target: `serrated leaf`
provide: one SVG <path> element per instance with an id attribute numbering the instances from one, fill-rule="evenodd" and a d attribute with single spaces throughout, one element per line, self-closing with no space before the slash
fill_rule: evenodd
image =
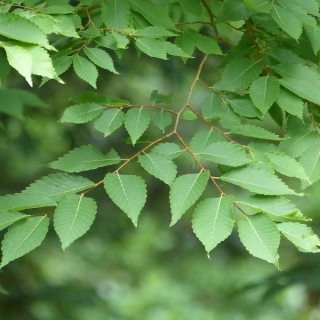
<path id="1" fill-rule="evenodd" d="M 23 193 L 41 195 L 48 197 L 53 200 L 57 201 L 61 198 L 66 195 L 74 194 L 81 191 L 91 188 L 94 184 L 93 182 L 81 176 L 78 176 L 65 173 L 58 173 L 56 174 L 51 174 L 40 179 L 34 182 L 23 191 L 21 192 Z"/>
<path id="2" fill-rule="evenodd" d="M 73 6 L 69 5 L 53 5 L 41 9 L 41 12 L 45 14 L 69 14 L 74 12 L 75 10 L 75 8 Z"/>
<path id="3" fill-rule="evenodd" d="M 170 113 L 163 110 L 158 110 L 158 109 L 154 111 L 153 111 L 151 115 L 151 118 L 153 122 L 158 128 L 164 132 L 165 127 L 171 124 L 172 120 Z"/>
<path id="4" fill-rule="evenodd" d="M 192 224 L 192 228 L 194 232 L 199 239 L 203 244 L 205 248 L 208 253 L 213 249 L 221 242 L 227 238 L 231 233 L 233 228 L 234 222 L 234 218 L 232 212 L 232 208 L 234 200 L 234 196 L 224 196 L 226 197 L 215 198 L 211 198 L 205 199 L 199 203 L 193 215 Z"/>
<path id="5" fill-rule="evenodd" d="M 100 167 L 107 166 L 119 163 L 121 160 L 119 156 L 114 149 L 111 149 L 106 155 L 102 154 L 99 150 L 90 145 L 85 145 L 74 149 L 70 151 L 59 159 L 48 164 L 46 166 L 50 168 L 61 170 L 68 172 L 79 172 L 83 171 L 92 170 Z"/>
<path id="6" fill-rule="evenodd" d="M 251 161 L 247 156 L 243 148 L 239 145 L 225 141 L 221 141 L 223 142 L 218 142 L 211 144 L 204 149 L 200 154 L 201 158 L 214 162 L 230 166 L 241 166 Z"/>
<path id="7" fill-rule="evenodd" d="M 49 45 L 47 37 L 45 35 L 37 25 L 26 18 L 11 12 L 10 13 L 6 12 L 0 14 L 0 34 L 8 38 L 20 41 L 26 43 L 36 44 L 44 47 L 47 49 L 51 49 L 51 46 Z"/>
<path id="8" fill-rule="evenodd" d="M 252 100 L 255 106 L 260 110 L 264 116 L 271 106 L 276 100 L 279 93 L 279 83 L 277 77 L 266 75 L 268 76 L 261 77 L 253 81 L 249 89 L 249 93 Z"/>
<path id="9" fill-rule="evenodd" d="M 269 3 L 264 0 L 244 0 L 245 3 L 252 8 L 257 11 L 265 13 L 269 13 L 271 9 L 272 8 L 271 3 Z"/>
<path id="10" fill-rule="evenodd" d="M 94 220 L 96 214 L 97 208 L 96 202 L 92 198 L 87 198 L 81 195 L 68 195 L 60 199 L 57 205 L 54 216 L 54 228 L 60 239 L 62 245 L 62 249 L 65 250 L 69 245 L 88 231 Z"/>
<path id="11" fill-rule="evenodd" d="M 310 180 L 311 184 L 315 183 L 316 181 L 320 180 L 320 147 L 318 142 L 318 145 L 311 148 L 303 153 L 300 159 L 300 162 Z"/>
<path id="12" fill-rule="evenodd" d="M 77 15 L 73 15 L 74 19 L 71 19 L 72 15 L 55 15 L 55 22 L 54 29 L 55 33 L 63 35 L 67 37 L 75 38 L 79 38 L 79 36 L 76 30 L 76 27 L 74 22 L 76 17 L 81 18 Z M 79 28 L 81 28 L 81 22 Z"/>
<path id="13" fill-rule="evenodd" d="M 219 20 L 224 21 L 238 21 L 247 18 L 256 13 L 256 11 L 249 7 L 244 1 L 240 0 L 227 0 L 223 2 L 219 16 L 218 15 Z"/>
<path id="14" fill-rule="evenodd" d="M 110 0 L 102 2 L 101 16 L 103 21 L 107 28 L 112 29 L 124 29 L 128 27 L 129 23 L 130 10 L 129 1 L 127 0 L 123 0 L 119 1 L 115 0 Z"/>
<path id="15" fill-rule="evenodd" d="M 278 230 L 275 224 L 267 215 L 263 214 L 257 214 L 252 216 L 246 216 L 238 222 L 239 232 L 239 236 L 241 241 L 247 250 L 254 256 L 267 261 L 268 262 L 274 264 L 278 267 L 278 259 L 279 257 L 277 253 L 280 241 L 280 235 Z"/>
<path id="16" fill-rule="evenodd" d="M 123 111 L 118 108 L 114 108 L 104 111 L 103 113 L 94 123 L 94 128 L 103 133 L 105 137 L 111 134 L 117 129 L 121 126 L 124 120 L 124 115 Z"/>
<path id="17" fill-rule="evenodd" d="M 83 49 L 88 58 L 96 65 L 102 68 L 110 71 L 116 74 L 120 74 L 115 70 L 113 61 L 110 55 L 105 51 L 99 48 L 90 48 L 86 47 Z"/>
<path id="18" fill-rule="evenodd" d="M 157 26 L 152 26 L 145 28 L 136 30 L 133 32 L 133 36 L 140 37 L 149 38 L 156 38 L 169 37 L 176 36 L 176 34 L 164 28 Z"/>
<path id="19" fill-rule="evenodd" d="M 131 108 L 125 115 L 124 124 L 126 129 L 129 134 L 132 141 L 133 146 L 139 138 L 145 131 L 148 127 L 151 119 L 150 114 L 146 109 L 142 108 Z"/>
<path id="20" fill-rule="evenodd" d="M 116 49 L 127 49 L 127 45 L 128 45 L 130 41 L 126 35 L 115 31 L 116 32 L 112 32 L 112 36 L 113 36 L 116 42 Z"/>
<path id="21" fill-rule="evenodd" d="M 181 32 L 180 35 L 177 36 L 175 40 L 175 44 L 178 46 L 185 52 L 189 55 L 192 56 L 193 52 L 194 52 L 195 46 L 194 40 L 191 36 L 189 32 Z M 188 58 L 184 59 L 182 60 L 184 61 L 188 60 L 186 59 Z"/>
<path id="22" fill-rule="evenodd" d="M 264 154 L 266 153 L 262 151 L 262 152 L 254 150 L 250 150 L 248 156 L 251 160 L 252 157 L 252 161 L 247 165 L 248 167 L 262 169 L 271 173 L 272 174 L 274 174 L 274 167 L 272 163 L 269 158 Z"/>
<path id="23" fill-rule="evenodd" d="M 158 90 L 153 90 L 150 97 L 150 101 L 154 102 L 153 103 L 153 104 L 157 104 L 164 103 L 162 104 L 172 105 L 173 99 L 173 93 L 167 95 L 165 94 L 158 93 Z"/>
<path id="24" fill-rule="evenodd" d="M 151 152 L 151 153 L 143 155 L 139 155 L 138 159 L 142 167 L 150 174 L 166 183 L 166 184 L 171 185 L 177 174 L 177 170 L 176 166 L 172 161 L 165 157 L 155 152 Z"/>
<path id="25" fill-rule="evenodd" d="M 286 49 L 279 47 L 275 48 L 271 47 L 266 52 L 266 54 L 277 60 L 280 63 L 288 63 L 303 64 L 304 62 L 304 60 L 296 53 Z"/>
<path id="26" fill-rule="evenodd" d="M 189 146 L 191 150 L 195 153 L 202 153 L 204 149 L 213 143 L 218 142 L 221 140 L 221 136 L 219 132 L 215 130 L 211 129 L 212 130 L 202 131 L 198 131 L 192 138 Z"/>
<path id="27" fill-rule="evenodd" d="M 10 227 L 4 237 L 2 244 L 2 261 L 0 267 L 1 268 L 6 265 L 11 261 L 16 259 L 24 255 L 39 246 L 44 239 L 48 231 L 49 222 L 49 218 L 45 216 L 37 216 L 35 217 L 30 217 L 17 222 Z"/>
<path id="28" fill-rule="evenodd" d="M 278 65 L 273 66 L 274 70 L 284 78 L 279 80 L 280 84 L 290 91 L 297 95 L 301 97 L 317 104 L 320 104 L 320 93 L 318 89 L 320 85 L 320 75 L 314 70 L 306 65 L 296 64 L 283 63 Z"/>
<path id="29" fill-rule="evenodd" d="M 202 194 L 207 184 L 209 177 L 209 172 L 205 171 L 197 174 L 188 174 L 180 176 L 171 184 L 170 193 L 170 204 L 172 215 L 172 220 L 169 226 L 172 226 L 178 221 L 188 208 L 192 206 Z"/>
<path id="30" fill-rule="evenodd" d="M 303 115 L 304 103 L 298 96 L 288 90 L 284 88 L 280 88 L 280 91 L 278 96 L 276 100 L 276 102 L 279 106 L 281 108 L 287 112 L 298 117 L 302 120 Z"/>
<path id="31" fill-rule="evenodd" d="M 216 41 L 212 38 L 201 34 L 197 32 L 190 32 L 190 34 L 193 39 L 195 44 L 198 49 L 206 54 L 211 54 L 222 55 L 222 53 L 221 49 Z"/>
<path id="32" fill-rule="evenodd" d="M 59 75 L 67 71 L 71 65 L 72 63 L 72 57 L 68 56 L 64 56 L 64 57 L 57 58 L 53 58 L 53 64 L 54 68 L 56 71 L 57 75 Z"/>
<path id="33" fill-rule="evenodd" d="M 178 157 L 179 156 L 183 153 L 185 152 L 185 150 L 181 150 L 179 146 L 177 144 L 173 143 L 165 142 L 166 143 L 161 143 L 152 148 L 150 153 L 155 153 L 159 154 L 168 159 L 171 160 Z"/>
<path id="34" fill-rule="evenodd" d="M 278 230 L 290 241 L 297 247 L 299 251 L 306 252 L 310 252 L 315 253 L 320 251 L 319 247 L 320 245 L 320 241 L 317 235 L 313 233 L 312 229 L 303 224 L 296 222 L 286 222 L 277 224 Z"/>
<path id="35" fill-rule="evenodd" d="M 159 40 L 147 38 L 138 38 L 135 43 L 136 43 L 137 48 L 141 50 L 144 53 L 149 56 L 161 59 L 167 59 L 166 50 L 165 48 Z"/>
<path id="36" fill-rule="evenodd" d="M 50 198 L 46 196 L 35 194 L 30 194 L 26 192 L 21 193 L 11 194 L 5 196 L 1 196 L 0 199 L 0 206 L 1 210 L 11 210 L 15 211 L 28 209 L 45 207 L 56 206 L 56 202 Z"/>
<path id="37" fill-rule="evenodd" d="M 203 8 L 203 7 L 199 1 L 195 0 L 179 0 L 179 2 L 181 6 L 184 10 L 186 10 L 190 13 L 196 16 L 201 16 Z"/>
<path id="38" fill-rule="evenodd" d="M 314 26 L 311 26 L 305 25 L 304 28 L 307 35 L 309 39 L 315 55 L 316 55 L 320 48 L 320 29 L 318 25 Z"/>
<path id="39" fill-rule="evenodd" d="M 253 141 L 248 144 L 248 146 L 250 149 L 258 151 L 262 153 L 273 152 L 281 153 L 284 154 L 284 151 L 279 147 L 271 143 L 257 141 Z"/>
<path id="40" fill-rule="evenodd" d="M 186 58 L 191 58 L 193 57 L 183 51 L 181 48 L 176 45 L 172 43 L 167 41 L 166 41 L 161 42 L 161 43 L 165 49 L 167 53 L 167 54 L 181 57 Z"/>
<path id="41" fill-rule="evenodd" d="M 219 90 L 223 90 L 236 91 L 242 89 L 246 89 L 259 75 L 262 71 L 263 65 L 261 61 L 253 61 L 246 58 L 241 59 L 235 59 L 228 63 L 222 73 L 221 80 L 214 85 L 214 89 L 215 88 Z"/>
<path id="42" fill-rule="evenodd" d="M 260 139 L 275 140 L 283 140 L 279 136 L 263 128 L 255 126 L 256 125 L 247 124 L 243 124 L 232 128 L 230 132 L 231 133 L 244 136 L 252 137 Z"/>
<path id="43" fill-rule="evenodd" d="M 202 102 L 201 107 L 201 112 L 203 116 L 207 121 L 218 120 L 221 118 L 223 111 L 223 101 L 219 95 L 212 93 L 211 96 L 206 97 Z"/>
<path id="44" fill-rule="evenodd" d="M 96 89 L 96 83 L 98 76 L 98 72 L 94 64 L 87 59 L 87 58 L 77 55 L 73 57 L 73 66 L 76 73 L 81 79 L 87 82 L 93 87 Z"/>
<path id="45" fill-rule="evenodd" d="M 272 152 L 270 152 L 266 154 L 267 156 L 272 162 L 274 164 L 275 170 L 284 175 L 291 177 L 296 177 L 296 178 L 309 181 L 309 179 L 304 169 L 299 162 L 298 162 L 293 158 L 285 154 L 281 154 Z M 319 178 L 320 180 L 320 175 Z"/>
<path id="46" fill-rule="evenodd" d="M 228 100 L 228 102 L 233 111 L 239 115 L 248 118 L 257 118 L 261 117 L 261 113 L 253 104 L 249 99 L 231 99 L 233 100 Z"/>
<path id="47" fill-rule="evenodd" d="M 192 111 L 191 110 L 187 110 L 183 112 L 181 116 L 182 119 L 187 120 L 191 120 L 189 121 L 195 120 L 197 119 L 197 115 Z"/>
<path id="48" fill-rule="evenodd" d="M 237 185 L 252 192 L 260 194 L 269 195 L 274 195 L 297 194 L 291 189 L 281 180 L 277 176 L 270 173 L 264 170 L 259 169 L 255 168 L 245 167 L 247 168 L 236 169 L 228 172 L 221 176 L 220 179 L 227 182 Z"/>
<path id="49" fill-rule="evenodd" d="M 278 5 L 272 4 L 271 16 L 280 27 L 282 29 L 288 34 L 292 37 L 297 40 L 300 36 L 302 32 L 302 26 L 301 21 L 297 18 L 295 14 L 294 14 L 288 10 Z"/>
<path id="50" fill-rule="evenodd" d="M 125 212 L 132 221 L 135 226 L 137 226 L 138 217 L 145 203 L 147 195 L 146 190 L 146 186 L 144 181 L 141 177 L 132 175 L 124 175 L 108 173 L 105 177 L 104 182 L 104 186 L 107 193 L 111 199 L 121 210 Z"/>
<path id="51" fill-rule="evenodd" d="M 105 108 L 102 106 L 98 104 L 92 103 L 87 103 L 85 104 L 75 105 L 67 108 L 64 112 L 59 122 L 64 123 L 62 122 L 81 123 L 85 123 L 90 121 L 98 116 L 102 113 Z"/>
<path id="52" fill-rule="evenodd" d="M 28 215 L 20 213 L 20 212 L 13 211 L 9 211 L 5 210 L 3 212 L 1 208 L 0 215 L 0 230 L 2 230 L 14 223 L 20 220 L 28 217 Z"/>

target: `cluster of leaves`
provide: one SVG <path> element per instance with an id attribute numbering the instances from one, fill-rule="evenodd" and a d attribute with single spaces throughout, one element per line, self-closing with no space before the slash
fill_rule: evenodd
<path id="1" fill-rule="evenodd" d="M 172 97 L 154 91 L 151 95 L 152 104 L 148 106 L 133 105 L 126 101 L 91 92 L 84 93 L 74 98 L 76 104 L 66 109 L 60 121 L 80 124 L 94 120 L 93 127 L 107 137 L 124 125 L 129 137 L 126 141 L 135 146 L 135 152 L 129 159 L 123 159 L 114 148 L 105 154 L 91 145 L 83 145 L 72 150 L 47 166 L 65 172 L 52 174 L 34 182 L 21 193 L 0 197 L 0 229 L 9 227 L 2 243 L 3 257 L 1 267 L 40 245 L 48 230 L 49 215 L 53 214 L 54 226 L 64 249 L 88 230 L 93 222 L 97 209 L 96 201 L 86 195 L 93 189 L 102 184 L 108 196 L 136 225 L 147 198 L 147 187 L 143 178 L 134 174 L 122 174 L 122 169 L 137 161 L 146 172 L 170 186 L 169 199 L 172 216 L 171 226 L 175 224 L 190 207 L 196 203 L 191 226 L 208 253 L 231 234 L 236 219 L 241 242 L 251 254 L 278 266 L 278 249 L 281 235 L 289 240 L 302 252 L 319 252 L 320 240 L 303 221 L 309 221 L 285 195 L 304 196 L 288 186 L 278 175 L 301 179 L 301 191 L 320 180 L 320 135 L 319 131 L 320 77 L 318 70 L 318 52 L 320 48 L 319 1 L 255 0 L 199 1 L 195 0 L 163 1 L 140 0 L 106 1 L 83 0 L 75 7 L 69 4 L 48 6 L 44 2 L 31 8 L 20 4 L 5 4 L 1 5 L 0 24 L 1 44 L 6 54 L 5 60 L 32 84 L 32 74 L 42 76 L 42 84 L 51 79 L 62 81 L 59 77 L 72 65 L 77 75 L 95 88 L 99 67 L 117 73 L 110 53 L 114 52 L 120 58 L 131 42 L 139 55 L 143 53 L 153 58 L 166 59 L 168 55 L 180 56 L 185 62 L 195 54 L 195 47 L 204 54 L 186 100 L 182 106 L 170 108 Z M 200 77 L 205 63 L 213 55 L 222 55 L 220 80 L 215 83 L 205 84 Z M 107 166 L 113 166 L 101 181 L 95 183 L 75 173 Z M 184 121 L 199 120 L 203 129 L 193 133 L 189 142 L 184 135 Z M 200 106 L 191 104 L 192 93 L 199 82 L 208 91 Z M 184 154 L 190 154 L 190 173 L 178 175 L 177 159 Z M 148 141 L 148 128 L 152 122 L 160 129 L 159 138 Z M 23 214 L 23 209 L 54 207 L 41 215 Z M 269 114 L 278 126 L 276 133 L 266 129 L 263 124 Z M 236 186 L 248 191 L 248 197 L 239 199 L 237 188 L 225 191 L 224 184 Z M 210 198 L 200 198 L 211 186 L 215 187 Z M 230 29 L 237 39 L 229 40 Z M 194 163 L 198 169 L 194 173 Z"/>

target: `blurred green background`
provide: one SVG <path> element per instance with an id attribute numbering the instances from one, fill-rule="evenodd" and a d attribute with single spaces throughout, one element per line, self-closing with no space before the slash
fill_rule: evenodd
<path id="1" fill-rule="evenodd" d="M 244 319 L 269 320 L 320 319 L 319 295 L 320 291 L 319 255 L 302 254 L 283 239 L 280 248 L 280 266 L 283 271 L 278 271 L 274 266 L 249 255 L 241 244 L 236 233 L 215 249 L 209 257 L 191 229 L 191 208 L 174 227 L 169 228 L 170 212 L 168 200 L 169 187 L 145 174 L 138 164 L 133 164 L 128 171 L 143 175 L 148 185 L 148 201 L 139 219 L 138 228 L 134 227 L 131 222 L 110 200 L 101 187 L 93 191 L 92 196 L 98 201 L 98 214 L 90 231 L 63 252 L 51 224 L 49 234 L 41 246 L 26 256 L 12 262 L 0 271 L 0 284 L 4 290 L 0 297 L 0 320 L 56 320 L 63 319 L 78 320 L 99 319 L 122 320 L 208 320 L 221 319 L 240 320 Z M 51 81 L 42 87 L 30 89 L 21 77 L 13 72 L 4 83 L 7 87 L 31 90 L 37 94 L 47 103 L 48 107 L 43 109 L 26 108 L 25 122 L 0 114 L 2 126 L 0 133 L 0 195 L 21 191 L 30 183 L 44 175 L 55 172 L 40 166 L 56 159 L 72 148 L 90 143 L 104 152 L 113 147 L 123 156 L 130 155 L 133 149 L 129 146 L 120 151 L 117 142 L 127 137 L 124 129 L 105 139 L 102 134 L 94 130 L 92 124 L 81 125 L 57 123 L 66 107 L 73 103 L 70 99 L 77 94 L 90 89 L 85 82 L 78 79 L 71 70 L 62 77 L 67 84 L 63 85 Z M 150 104 L 149 98 L 153 89 L 165 94 L 174 93 L 174 107 L 178 108 L 184 103 L 200 58 L 191 59 L 185 66 L 180 59 L 173 58 L 168 61 L 158 61 L 144 56 L 138 59 L 133 51 L 127 51 L 121 60 L 115 58 L 120 76 L 102 72 L 99 77 L 98 92 L 127 100 L 135 104 Z M 312 228 L 320 235 L 318 184 L 307 190 L 313 196 L 295 201 L 306 216 L 313 217 Z M 218 61 L 209 59 L 201 76 L 208 85 L 212 85 L 219 75 Z M 191 104 L 199 109 L 203 99 L 208 93 L 200 86 L 195 89 Z M 103 168 L 83 174 L 94 181 L 100 181 L 107 171 Z M 180 159 L 180 175 L 192 165 L 192 160 L 187 156 Z M 184 133 L 188 142 L 198 121 L 188 122 Z M 151 127 L 150 136 L 162 133 L 155 127 Z"/>

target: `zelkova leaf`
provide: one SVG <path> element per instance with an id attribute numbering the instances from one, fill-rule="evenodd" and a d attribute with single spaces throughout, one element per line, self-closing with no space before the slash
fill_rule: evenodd
<path id="1" fill-rule="evenodd" d="M 103 112 L 103 113 L 94 123 L 94 128 L 103 133 L 105 137 L 111 134 L 117 129 L 121 126 L 124 120 L 124 115 L 123 111 L 118 108 L 113 108 Z"/>
<path id="2" fill-rule="evenodd" d="M 320 252 L 320 241 L 317 235 L 313 233 L 311 228 L 303 224 L 296 222 L 286 222 L 277 224 L 278 230 L 290 241 L 297 247 L 299 251 L 306 252 L 311 252 L 313 253 Z"/>
<path id="3" fill-rule="evenodd" d="M 33 194 L 25 192 L 21 193 L 11 194 L 5 196 L 1 196 L 0 199 L 0 206 L 1 210 L 11 210 L 15 211 L 28 209 L 45 207 L 56 206 L 56 202 L 50 198 L 49 197 L 37 194 Z"/>
<path id="4" fill-rule="evenodd" d="M 26 43 L 36 44 L 44 47 L 47 49 L 51 49 L 46 36 L 37 25 L 26 18 L 20 15 L 13 13 L 6 13 L 0 13 L 0 34 L 8 38 L 20 41 Z"/>
<path id="5" fill-rule="evenodd" d="M 227 182 L 237 185 L 252 192 L 260 194 L 269 195 L 275 195 L 296 194 L 294 190 L 290 189 L 281 179 L 267 171 L 261 169 L 255 168 L 245 167 L 247 168 L 236 169 L 228 172 L 221 176 L 220 179 Z"/>
<path id="6" fill-rule="evenodd" d="M 123 210 L 132 221 L 135 226 L 137 226 L 138 217 L 146 201 L 147 196 L 146 189 L 146 185 L 144 181 L 141 177 L 132 175 L 124 175 L 108 173 L 105 177 L 104 182 L 104 186 L 107 193 L 113 202 L 122 210 Z"/>
<path id="7" fill-rule="evenodd" d="M 319 90 L 320 82 L 320 75 L 314 70 L 310 67 L 301 64 L 284 63 L 277 65 L 273 66 L 274 70 L 284 78 L 279 80 L 281 85 L 290 91 L 304 99 L 306 99 L 317 104 L 320 104 L 320 94 Z"/>
<path id="8" fill-rule="evenodd" d="M 240 0 L 228 0 L 224 1 L 220 11 L 219 20 L 226 21 L 238 21 L 247 18 L 256 13 L 253 9 L 248 6 L 244 1 Z"/>
<path id="9" fill-rule="evenodd" d="M 81 176 L 78 176 L 65 173 L 57 173 L 55 174 L 51 174 L 40 179 L 36 181 L 26 188 L 22 193 L 41 195 L 48 197 L 53 200 L 57 201 L 66 195 L 74 194 L 81 191 L 91 188 L 95 184 L 88 179 Z"/>
<path id="10" fill-rule="evenodd" d="M 87 82 L 93 87 L 96 89 L 96 83 L 98 76 L 98 72 L 94 64 L 87 59 L 87 58 L 77 55 L 73 57 L 73 64 L 74 70 L 79 77 L 83 80 Z"/>
<path id="11" fill-rule="evenodd" d="M 239 115 L 242 116 L 249 118 L 260 118 L 262 114 L 261 113 L 253 104 L 249 99 L 234 99 L 232 100 L 228 100 L 228 102 L 233 111 Z"/>
<path id="12" fill-rule="evenodd" d="M 147 154 L 143 155 L 139 155 L 139 161 L 142 167 L 150 174 L 161 180 L 170 186 L 176 176 L 177 172 L 177 170 L 176 165 L 170 160 L 161 155 L 154 152 Z"/>
<path id="13" fill-rule="evenodd" d="M 302 119 L 303 115 L 304 103 L 301 99 L 301 98 L 296 95 L 288 90 L 284 88 L 280 88 L 280 91 L 278 96 L 276 100 L 276 103 L 285 111 Z"/>
<path id="14" fill-rule="evenodd" d="M 144 53 L 149 56 L 161 59 L 167 59 L 166 50 L 165 48 L 159 40 L 147 38 L 138 38 L 135 43 L 136 43 L 137 48 L 141 50 Z"/>
<path id="15" fill-rule="evenodd" d="M 105 166 L 108 166 L 119 163 L 121 160 L 119 156 L 116 151 L 112 148 L 106 155 L 102 154 L 99 150 L 94 147 L 90 145 L 85 145 L 74 149 L 70 151 L 59 159 L 48 164 L 46 166 L 50 168 L 62 170 L 68 172 L 78 172 L 90 170 Z"/>
<path id="16" fill-rule="evenodd" d="M 206 54 L 211 54 L 222 55 L 222 53 L 221 49 L 216 41 L 212 38 L 201 34 L 197 32 L 192 32 L 192 30 L 189 31 L 191 31 L 190 34 L 193 39 L 195 44 L 198 49 Z"/>
<path id="17" fill-rule="evenodd" d="M 201 16 L 203 10 L 203 6 L 196 0 L 179 0 L 179 2 L 182 8 L 183 8 L 192 14 L 196 16 Z"/>
<path id="18" fill-rule="evenodd" d="M 226 66 L 222 73 L 221 80 L 214 85 L 214 88 L 221 90 L 225 90 L 236 91 L 241 89 L 245 89 L 250 86 L 250 85 L 259 75 L 263 69 L 263 65 L 261 61 L 253 61 L 246 58 L 241 59 L 235 59 L 228 64 Z"/>
<path id="19" fill-rule="evenodd" d="M 275 101 L 279 93 L 279 83 L 277 77 L 266 75 L 268 76 L 261 77 L 253 81 L 249 89 L 249 93 L 252 100 L 254 104 L 261 112 L 264 116 L 269 109 Z"/>
<path id="20" fill-rule="evenodd" d="M 171 124 L 172 120 L 170 113 L 163 110 L 158 110 L 153 111 L 151 115 L 151 118 L 153 122 L 158 128 L 164 132 L 165 127 L 166 127 Z"/>
<path id="21" fill-rule="evenodd" d="M 247 156 L 243 148 L 239 145 L 225 141 L 221 141 L 223 142 L 218 142 L 211 144 L 202 151 L 199 155 L 204 159 L 214 162 L 230 166 L 241 166 L 251 161 Z"/>
<path id="22" fill-rule="evenodd" d="M 19 212 L 13 211 L 6 211 L 8 210 L 2 211 L 1 209 L 0 214 L 0 230 L 2 230 L 16 222 L 20 220 L 28 217 L 28 215 Z"/>
<path id="23" fill-rule="evenodd" d="M 309 179 L 304 169 L 299 162 L 298 162 L 293 158 L 285 154 L 271 152 L 266 154 L 267 156 L 271 161 L 274 165 L 275 170 L 284 175 L 291 177 L 296 177 L 296 178 L 309 181 Z"/>
<path id="24" fill-rule="evenodd" d="M 110 55 L 105 51 L 99 48 L 90 48 L 86 47 L 83 49 L 88 58 L 96 65 L 102 68 L 110 71 L 116 74 L 120 74 L 115 70 L 113 61 Z"/>
<path id="25" fill-rule="evenodd" d="M 30 217 L 17 222 L 10 227 L 4 237 L 2 244 L 2 261 L 0 267 L 1 268 L 6 265 L 11 261 L 16 259 L 24 255 L 39 246 L 44 239 L 48 231 L 49 222 L 49 218 L 45 216 L 37 216 L 35 217 Z"/>
<path id="26" fill-rule="evenodd" d="M 176 36 L 176 34 L 170 31 L 158 26 L 151 26 L 146 28 L 135 30 L 133 33 L 133 35 L 137 37 L 152 38 L 160 38 L 167 37 Z"/>
<path id="27" fill-rule="evenodd" d="M 283 140 L 279 136 L 263 128 L 255 126 L 256 125 L 247 124 L 244 124 L 233 127 L 230 132 L 234 134 L 251 137 L 260 139 L 273 140 Z"/>
<path id="28" fill-rule="evenodd" d="M 145 109 L 141 107 L 142 108 L 133 108 L 128 111 L 125 116 L 124 123 L 126 129 L 130 136 L 133 145 L 135 144 L 137 140 L 138 140 L 148 127 L 151 117 L 150 118 L 150 113 Z"/>
<path id="29" fill-rule="evenodd" d="M 127 0 L 117 1 L 119 0 L 110 0 L 102 2 L 102 8 L 101 13 L 102 19 L 105 24 L 107 28 L 114 29 L 123 29 L 127 28 L 129 24 L 130 10 L 129 1 Z"/>
<path id="30" fill-rule="evenodd" d="M 166 41 L 162 41 L 161 43 L 165 49 L 167 53 L 167 54 L 177 56 L 184 58 L 191 58 L 193 57 L 183 51 L 181 48 L 174 44 L 170 42 Z"/>
<path id="31" fill-rule="evenodd" d="M 103 112 L 104 108 L 103 106 L 98 104 L 92 103 L 84 103 L 86 104 L 81 104 L 72 106 L 67 108 L 64 112 L 60 120 L 58 121 L 62 122 L 81 123 L 85 123 L 90 121 L 95 118 Z"/>
<path id="32" fill-rule="evenodd" d="M 185 150 L 181 150 L 178 144 L 166 142 L 165 143 L 161 143 L 152 148 L 150 153 L 154 153 L 159 154 L 166 158 L 170 160 L 172 160 L 178 157 L 185 152 Z"/>
<path id="33" fill-rule="evenodd" d="M 308 150 L 303 153 L 300 159 L 300 162 L 304 169 L 311 183 L 315 183 L 316 181 L 320 180 L 320 146 L 319 144 Z"/>
<path id="34" fill-rule="evenodd" d="M 62 249 L 65 250 L 69 245 L 88 231 L 94 220 L 96 214 L 97 208 L 96 202 L 93 199 L 85 197 L 81 195 L 69 195 L 60 199 L 57 205 L 54 216 L 54 228 L 58 235 L 60 239 L 62 245 Z"/>
<path id="35" fill-rule="evenodd" d="M 215 130 L 211 129 L 212 130 L 202 131 L 198 131 L 192 138 L 189 146 L 191 150 L 195 153 L 202 153 L 205 149 L 207 147 L 213 143 L 220 142 L 221 138 L 221 137 L 220 133 Z"/>
<path id="36" fill-rule="evenodd" d="M 267 261 L 268 262 L 274 264 L 278 267 L 278 249 L 280 241 L 280 235 L 278 230 L 275 224 L 267 215 L 263 214 L 257 214 L 252 216 L 246 216 L 238 222 L 239 232 L 239 236 L 241 241 L 247 250 L 254 256 Z"/>
<path id="37" fill-rule="evenodd" d="M 209 177 L 210 172 L 206 171 L 195 174 L 188 174 L 180 176 L 172 183 L 170 190 L 170 204 L 172 215 L 172 220 L 169 226 L 172 226 L 178 221 L 188 208 L 192 206 L 202 194 L 207 184 Z"/>
<path id="38" fill-rule="evenodd" d="M 208 253 L 213 249 L 221 242 L 227 238 L 231 234 L 233 227 L 234 223 L 234 219 L 232 209 L 234 198 L 233 196 L 224 196 L 226 197 L 214 198 L 210 198 L 202 200 L 198 205 L 193 215 L 192 224 L 192 228 L 194 232 L 199 239 L 203 244 L 205 248 Z"/>

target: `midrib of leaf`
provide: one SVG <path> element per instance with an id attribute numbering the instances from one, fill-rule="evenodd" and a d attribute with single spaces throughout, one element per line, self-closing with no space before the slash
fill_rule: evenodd
<path id="1" fill-rule="evenodd" d="M 222 197 L 220 197 L 218 207 L 217 213 L 215 218 L 214 221 L 211 234 L 211 243 L 214 235 L 214 232 L 216 224 L 216 222 L 218 218 L 219 211 L 222 199 Z"/>
<path id="2" fill-rule="evenodd" d="M 278 13 L 278 12 L 275 7 L 273 3 L 272 5 L 273 7 L 275 12 L 277 15 L 283 26 L 285 26 L 285 24 Z"/>
<path id="3" fill-rule="evenodd" d="M 193 187 L 196 183 L 202 172 L 200 172 L 194 182 L 191 186 L 184 200 L 183 204 L 184 206 L 187 198 L 188 198 Z M 181 208 L 183 207 L 182 205 Z"/>
<path id="4" fill-rule="evenodd" d="M 68 240 L 70 235 L 70 234 L 72 230 L 77 216 L 79 211 L 79 206 L 80 208 L 81 201 L 83 197 L 82 195 L 81 197 L 78 204 L 76 211 L 76 214 L 74 216 L 74 220 L 73 218 L 72 224 L 69 230 L 68 236 Z"/>
<path id="5" fill-rule="evenodd" d="M 89 79 L 90 78 L 89 74 L 88 74 L 83 66 L 82 61 L 81 63 L 81 58 L 80 60 L 78 56 L 78 60 L 81 66 L 83 71 L 86 75 Z"/>
<path id="6" fill-rule="evenodd" d="M 234 79 L 232 83 L 231 81 L 231 85 L 235 82 L 246 73 L 258 63 L 261 61 L 257 61 L 252 65 L 250 66 Z"/>
<path id="7" fill-rule="evenodd" d="M 128 198 L 123 185 L 121 180 L 119 174 L 117 175 L 122 189 L 123 191 L 123 193 L 125 197 L 130 208 L 130 212 L 132 213 L 132 208 L 131 203 Z"/>
<path id="8" fill-rule="evenodd" d="M 21 246 L 26 240 L 27 239 L 30 237 L 33 232 L 42 221 L 45 217 L 45 215 L 35 226 L 30 232 L 21 242 L 16 248 L 10 255 L 11 256 L 7 257 L 7 260 L 9 260 L 9 259 Z"/>
<path id="9" fill-rule="evenodd" d="M 288 149 L 291 149 L 293 147 L 299 142 L 311 133 L 313 131 L 309 131 L 304 135 L 302 136 L 293 143 Z"/>
<path id="10" fill-rule="evenodd" d="M 319 152 L 315 162 L 314 163 L 314 164 L 312 168 L 311 174 L 309 175 L 313 174 L 314 171 L 317 163 L 319 159 L 320 154 Z"/>
<path id="11" fill-rule="evenodd" d="M 139 111 L 138 117 L 136 122 L 135 131 L 135 135 L 138 129 L 138 127 L 139 121 L 141 116 L 142 108 L 140 108 Z"/>

